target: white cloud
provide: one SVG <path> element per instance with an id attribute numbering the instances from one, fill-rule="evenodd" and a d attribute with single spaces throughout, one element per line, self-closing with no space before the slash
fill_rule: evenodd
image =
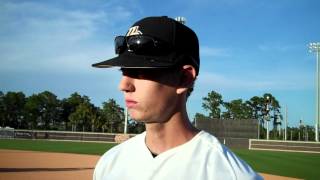
<path id="1" fill-rule="evenodd" d="M 230 52 L 229 54 L 228 50 L 220 48 L 214 48 L 206 46 L 201 46 L 200 49 L 200 55 L 206 57 L 226 57 L 230 56 Z"/>
<path id="2" fill-rule="evenodd" d="M 261 51 L 272 51 L 285 52 L 292 51 L 298 48 L 301 48 L 301 45 L 289 45 L 274 43 L 270 43 L 266 44 L 261 44 L 256 47 Z"/>
<path id="3" fill-rule="evenodd" d="M 197 84 L 201 90 L 207 90 L 211 89 L 232 90 L 243 90 L 254 91 L 259 90 L 257 91 L 264 90 L 284 90 L 303 89 L 312 87 L 312 82 L 308 82 L 309 77 L 301 75 L 294 75 L 290 74 L 286 75 L 277 74 L 277 75 L 264 74 L 258 75 L 253 73 L 250 77 L 244 76 L 246 75 L 241 75 L 241 79 L 238 75 L 237 77 L 228 75 L 212 73 L 208 72 L 203 72 L 200 76 Z"/>
<path id="4" fill-rule="evenodd" d="M 42 1 L 37 2 L 1 3 L 0 20 L 2 27 L 0 30 L 1 37 L 0 38 L 0 70 L 5 71 L 37 71 L 41 70 L 48 71 L 65 71 L 63 70 L 83 71 L 96 61 L 114 56 L 113 47 L 113 27 L 117 22 L 121 22 L 129 18 L 132 13 L 126 7 L 116 6 L 113 8 L 90 11 L 83 9 L 69 9 L 66 7 L 60 7 L 42 3 Z"/>

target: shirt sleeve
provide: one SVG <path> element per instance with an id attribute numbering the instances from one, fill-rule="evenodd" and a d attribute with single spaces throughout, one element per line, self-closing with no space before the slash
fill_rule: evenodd
<path id="1" fill-rule="evenodd" d="M 223 150 L 229 165 L 230 169 L 234 175 L 235 179 L 240 180 L 263 180 L 263 177 L 261 176 L 252 169 L 247 163 L 237 156 L 231 151 L 227 148 L 228 147 L 223 146 Z"/>

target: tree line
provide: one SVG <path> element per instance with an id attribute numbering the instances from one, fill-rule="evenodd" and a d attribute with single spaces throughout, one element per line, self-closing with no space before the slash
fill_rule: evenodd
<path id="1" fill-rule="evenodd" d="M 122 133 L 124 130 L 124 118 L 125 120 L 124 109 L 113 99 L 109 99 L 102 103 L 102 107 L 97 107 L 91 103 L 89 97 L 84 95 L 82 96 L 75 92 L 68 97 L 60 100 L 54 93 L 47 91 L 32 95 L 27 97 L 23 92 L 8 92 L 5 94 L 0 90 L 0 127 L 11 127 L 17 129 L 57 130 L 72 131 L 100 132 L 117 133 Z M 207 115 L 196 113 L 194 119 L 198 119 L 205 118 L 226 120 L 241 119 L 256 119 L 260 125 L 260 138 L 265 138 L 266 130 L 264 124 L 268 120 L 273 127 L 270 135 L 272 139 L 281 139 L 282 137 L 280 129 L 283 119 L 280 109 L 279 101 L 270 93 L 266 93 L 261 96 L 254 96 L 248 100 L 238 99 L 228 101 L 224 101 L 220 93 L 212 91 L 202 98 L 202 107 L 207 113 Z M 300 126 L 298 127 L 292 127 L 288 129 L 287 134 L 288 139 L 297 140 L 309 139 L 313 141 L 314 135 L 314 129 L 310 126 Z M 144 125 L 133 120 L 129 119 L 127 128 L 129 133 L 139 133 L 145 130 Z"/>
<path id="2" fill-rule="evenodd" d="M 270 137 L 273 139 L 284 139 L 283 129 L 281 129 L 281 125 L 283 122 L 283 116 L 281 112 L 281 107 L 279 101 L 270 93 L 266 93 L 261 96 L 254 96 L 248 100 L 238 99 L 233 100 L 229 101 L 223 101 L 222 95 L 214 91 L 212 91 L 207 94 L 207 96 L 202 98 L 202 107 L 209 115 L 205 115 L 200 113 L 196 113 L 195 119 L 205 119 L 209 118 L 214 119 L 228 120 L 239 119 L 256 119 L 260 126 L 260 138 L 262 139 L 266 138 L 266 128 L 264 125 L 266 121 L 269 121 L 272 126 L 273 126 L 270 131 Z M 305 126 L 301 124 L 299 127 L 288 127 L 287 132 L 287 140 L 314 140 L 314 128 L 310 126 Z"/>
<path id="3" fill-rule="evenodd" d="M 102 107 L 97 107 L 91 103 L 89 97 L 84 95 L 82 96 L 76 92 L 70 95 L 70 97 L 60 100 L 54 93 L 47 91 L 32 95 L 27 97 L 23 92 L 8 92 L 5 94 L 0 90 L 0 126 L 5 127 L 9 127 L 19 129 L 57 130 L 74 131 L 99 132 L 122 133 L 124 130 L 124 109 L 118 105 L 114 99 L 109 99 L 102 103 Z M 144 125 L 129 119 L 128 124 L 128 133 L 139 133 L 144 131 Z"/>
<path id="4" fill-rule="evenodd" d="M 278 101 L 272 94 L 268 93 L 263 94 L 261 97 L 255 96 L 245 101 L 241 99 L 237 99 L 229 101 L 223 101 L 222 95 L 214 91 L 210 91 L 207 96 L 202 98 L 203 101 L 202 106 L 204 110 L 208 112 L 208 117 L 214 119 L 214 118 L 219 119 L 255 119 L 260 120 L 262 125 L 266 121 L 272 121 L 275 127 L 281 124 L 282 119 L 282 115 L 280 109 L 280 105 Z M 204 114 L 197 113 L 195 118 L 205 116 Z"/>

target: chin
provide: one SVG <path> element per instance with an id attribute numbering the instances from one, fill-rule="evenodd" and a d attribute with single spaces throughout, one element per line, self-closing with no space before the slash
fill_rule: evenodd
<path id="1" fill-rule="evenodd" d="M 152 116 L 150 117 L 147 113 L 143 112 L 140 111 L 135 109 L 131 109 L 130 111 L 129 109 L 129 114 L 131 119 L 137 122 L 146 123 L 150 123 L 151 120 L 152 122 Z"/>
<path id="2" fill-rule="evenodd" d="M 130 114 L 130 118 L 135 121 L 141 123 L 139 122 L 143 123 L 147 123 L 148 121 L 148 120 L 143 118 L 139 116 L 135 116 Z"/>
<path id="3" fill-rule="evenodd" d="M 138 116 L 131 116 L 130 114 L 130 118 L 135 121 L 140 122 L 146 122 L 146 120 Z"/>
<path id="4" fill-rule="evenodd" d="M 129 111 L 129 114 L 130 118 L 138 122 L 143 122 L 142 117 L 141 119 L 141 115 L 139 115 L 139 113 L 135 111 L 131 110 L 133 111 Z"/>

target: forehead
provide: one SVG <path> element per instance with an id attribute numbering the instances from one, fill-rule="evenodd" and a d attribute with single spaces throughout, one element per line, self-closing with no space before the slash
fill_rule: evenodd
<path id="1" fill-rule="evenodd" d="M 176 76 L 174 75 L 179 73 L 177 68 L 121 68 L 120 70 L 122 73 L 122 75 L 137 79 L 145 79 L 155 81 L 163 81 L 163 79 L 169 79 L 166 77 L 170 77 L 169 78 Z"/>
<path id="2" fill-rule="evenodd" d="M 179 69 L 175 68 L 121 68 L 120 70 L 123 74 L 127 73 L 142 74 L 162 74 L 173 73 L 177 71 Z"/>

